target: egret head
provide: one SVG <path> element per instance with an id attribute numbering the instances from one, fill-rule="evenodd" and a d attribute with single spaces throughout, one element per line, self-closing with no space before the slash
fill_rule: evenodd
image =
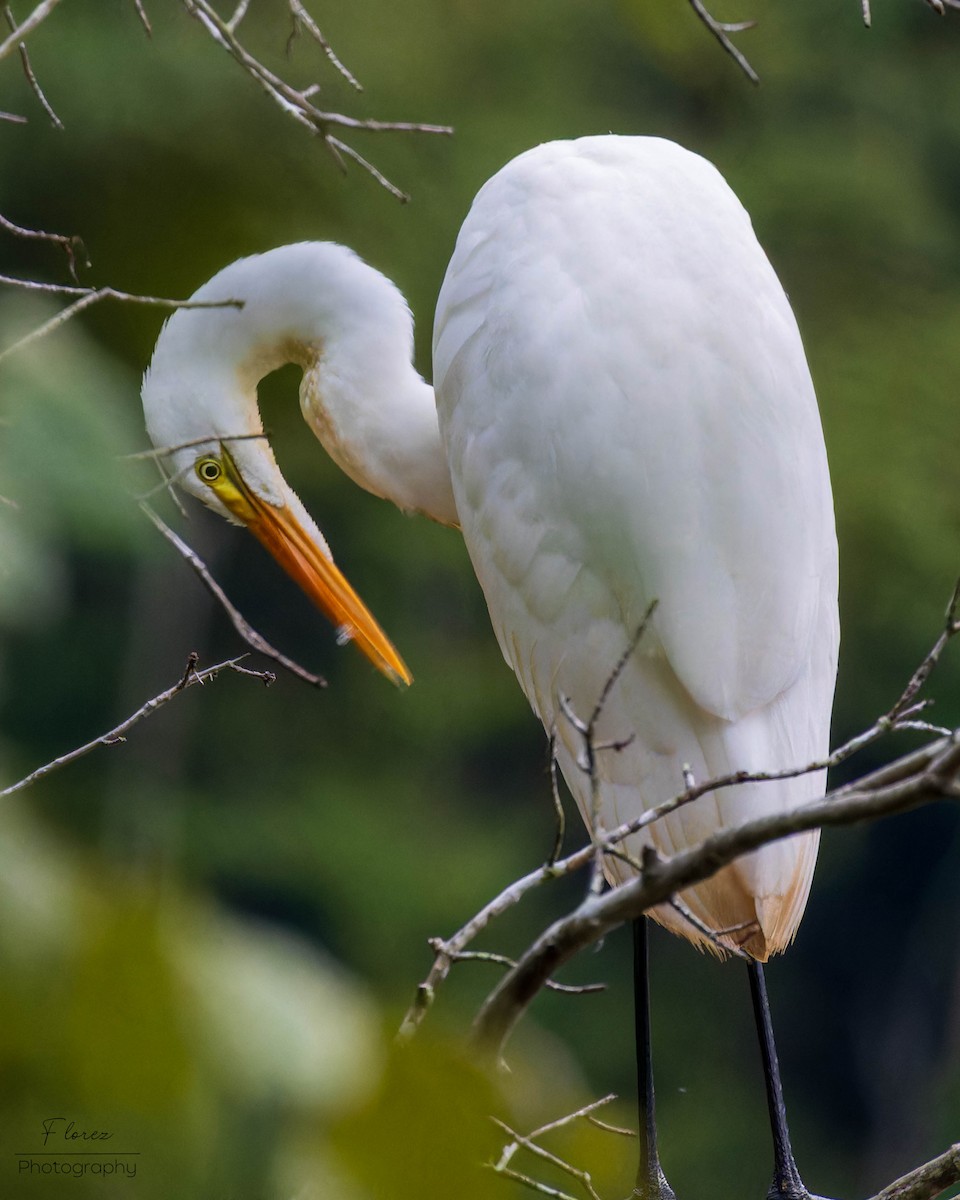
<path id="1" fill-rule="evenodd" d="M 270 286 L 270 254 L 234 263 L 205 284 L 192 299 L 217 306 L 177 310 L 163 328 L 141 390 L 148 433 L 174 483 L 225 518 L 250 530 L 335 625 L 342 640 L 354 641 L 380 671 L 396 683 L 411 683 L 411 674 L 372 615 L 335 564 L 325 538 L 280 471 L 262 426 L 257 400 L 257 383 L 263 376 L 286 362 L 297 362 L 307 374 L 315 369 L 322 347 L 312 328 L 291 327 L 291 288 L 278 294 Z"/>

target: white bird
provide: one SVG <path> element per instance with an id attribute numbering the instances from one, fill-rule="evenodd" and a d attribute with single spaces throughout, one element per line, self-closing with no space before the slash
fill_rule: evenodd
<path id="1" fill-rule="evenodd" d="M 712 165 L 666 140 L 606 136 L 543 145 L 514 158 L 481 189 L 462 227 L 438 300 L 434 337 L 434 392 L 412 367 L 412 318 L 397 288 L 345 248 L 321 242 L 287 246 L 229 265 L 196 293 L 195 301 L 243 301 L 243 307 L 178 310 L 162 330 L 142 391 L 148 430 L 182 486 L 223 515 L 247 524 L 383 672 L 409 683 L 406 666 L 331 560 L 324 538 L 282 477 L 262 432 L 255 387 L 264 374 L 290 360 L 302 366 L 301 410 L 325 449 L 356 483 L 400 506 L 461 528 L 502 651 L 546 729 L 556 733 L 559 766 L 586 820 L 590 818 L 590 785 L 577 763 L 579 736 L 560 712 L 560 696 L 587 715 L 651 602 L 658 601 L 649 628 L 620 675 L 600 718 L 597 741 L 632 739 L 624 749 L 597 755 L 601 823 L 609 829 L 682 791 L 685 770 L 701 781 L 736 770 L 775 771 L 826 757 L 838 649 L 837 552 L 829 476 L 816 400 L 794 315 L 742 206 Z M 762 847 L 681 896 L 694 921 L 665 905 L 654 917 L 701 946 L 741 945 L 758 964 L 791 942 L 805 906 L 816 855 L 816 832 Z M 750 817 L 792 809 L 824 793 L 823 771 L 788 780 L 726 788 L 662 817 L 633 838 L 668 857 Z M 768 1083 L 777 1152 L 774 1196 L 806 1197 L 790 1152 L 777 1083 Z M 671 1197 L 651 1143 L 635 1195 Z M 767 1056 L 762 975 L 757 966 L 753 980 Z M 630 870 L 612 860 L 612 882 Z M 650 1142 L 654 1143 L 651 1084 L 648 1096 Z"/>

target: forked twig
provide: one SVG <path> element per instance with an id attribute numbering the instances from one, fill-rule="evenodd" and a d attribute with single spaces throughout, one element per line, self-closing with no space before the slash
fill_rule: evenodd
<path id="1" fill-rule="evenodd" d="M 198 655 L 193 651 L 188 658 L 185 670 L 177 683 L 146 702 L 135 712 L 108 732 L 36 769 L 19 781 L 0 790 L 0 797 L 6 797 L 26 788 L 55 771 L 76 761 L 101 746 L 110 746 L 124 742 L 130 729 L 168 703 L 186 689 L 196 684 L 202 685 L 214 679 L 222 670 L 230 670 L 257 678 L 269 686 L 276 679 L 272 672 L 255 671 L 240 665 L 243 656 L 227 660 L 216 665 L 197 670 Z"/>
<path id="2" fill-rule="evenodd" d="M 577 1167 L 537 1143 L 543 1136 L 583 1119 L 606 1131 L 623 1136 L 634 1136 L 631 1132 L 596 1120 L 595 1112 L 617 1098 L 610 1094 L 563 1117 L 546 1124 L 526 1135 L 521 1135 L 497 1117 L 490 1118 L 509 1138 L 496 1162 L 487 1165 L 496 1173 L 519 1183 L 540 1194 L 552 1197 L 556 1200 L 576 1200 L 572 1196 L 513 1169 L 510 1164 L 519 1151 L 523 1150 L 548 1163 L 577 1181 L 589 1200 L 600 1200 L 589 1172 Z"/>
<path id="3" fill-rule="evenodd" d="M 61 1 L 59 0 L 41 0 L 34 10 L 0 43 L 0 62 L 14 50 L 18 49 L 22 41 L 48 17 Z"/>
<path id="4" fill-rule="evenodd" d="M 402 200 L 409 198 L 387 179 L 373 164 L 333 134 L 334 129 L 373 132 L 393 131 L 438 134 L 451 134 L 451 127 L 420 123 L 384 121 L 349 117 L 345 114 L 319 109 L 310 101 L 317 88 L 297 89 L 279 76 L 247 50 L 236 35 L 236 29 L 246 9 L 241 5 L 229 21 L 225 21 L 207 0 L 181 0 L 186 10 L 199 21 L 210 35 L 286 114 L 318 136 L 342 167 L 344 155 L 356 162 L 392 194 Z M 326 47 L 326 41 L 312 20 L 296 0 L 289 0 L 293 17 Z M 336 67 L 355 84 L 355 80 L 334 55 Z"/>
<path id="5" fill-rule="evenodd" d="M 606 679 L 588 720 L 584 722 L 574 710 L 569 698 L 561 694 L 558 698 L 560 710 L 572 727 L 581 736 L 582 752 L 577 757 L 577 764 L 587 776 L 590 786 L 590 811 L 589 832 L 596 849 L 594 866 L 589 885 L 590 892 L 598 895 L 604 884 L 603 865 L 605 841 L 602 828 L 600 810 L 600 790 L 596 759 L 598 753 L 609 750 L 620 752 L 633 742 L 633 733 L 620 740 L 598 744 L 595 736 L 598 723 L 613 691 L 625 668 L 647 630 L 658 603 L 655 598 L 648 606 L 636 630 Z"/>
<path id="6" fill-rule="evenodd" d="M 0 214 L 0 227 L 15 236 L 25 240 L 35 240 L 49 243 L 58 247 L 66 254 L 70 276 L 77 281 L 77 258 L 81 259 L 80 265 L 86 268 L 90 266 L 90 261 L 85 247 L 78 235 L 62 235 L 20 226 Z M 21 281 L 22 286 L 27 286 L 33 281 Z"/>
<path id="7" fill-rule="evenodd" d="M 328 60 L 337 72 L 358 92 L 365 90 L 358 80 L 339 58 L 311 15 L 299 0 L 288 0 L 293 25 L 290 37 L 287 43 L 287 53 L 291 50 L 293 42 L 300 32 L 301 28 L 305 29 L 321 48 Z"/>
<path id="8" fill-rule="evenodd" d="M 726 23 L 716 20 L 706 8 L 702 0 L 688 0 L 699 20 L 717 40 L 723 49 L 735 62 L 750 82 L 757 86 L 760 82 L 759 77 L 744 55 L 732 42 L 730 35 L 746 31 L 756 26 L 755 20 L 735 23 Z"/>
<path id="9" fill-rule="evenodd" d="M 512 968 L 516 967 L 516 961 L 503 954 L 485 951 L 464 951 L 451 955 L 451 962 L 486 962 L 505 967 Z M 548 980 L 544 986 L 549 990 L 569 994 L 577 995 L 598 993 L 606 990 L 606 984 L 601 983 L 577 985 L 560 983 L 554 980 Z M 436 953 L 447 952 L 445 944 L 440 938 L 431 938 L 428 943 Z"/>
<path id="10" fill-rule="evenodd" d="M 734 955 L 744 961 L 752 961 L 752 957 L 743 950 L 736 942 L 731 940 L 735 934 L 753 932 L 759 928 L 757 920 L 747 921 L 718 930 L 714 930 L 693 913 L 677 894 L 668 900 L 668 905 L 721 953 Z"/>

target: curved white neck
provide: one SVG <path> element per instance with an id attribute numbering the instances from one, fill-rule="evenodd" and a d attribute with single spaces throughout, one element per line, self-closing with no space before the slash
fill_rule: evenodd
<path id="1" fill-rule="evenodd" d="M 263 432 L 255 394 L 258 381 L 279 366 L 292 361 L 304 369 L 299 396 L 304 417 L 331 457 L 359 485 L 409 511 L 420 511 L 447 525 L 458 522 L 439 433 L 433 391 L 412 366 L 413 322 L 404 299 L 392 283 L 345 248 L 331 243 L 300 243 L 238 261 L 220 272 L 191 298 L 200 302 L 240 300 L 244 306 L 178 310 L 163 329 L 142 389 L 148 430 L 156 446 L 173 446 L 204 438 L 216 439 Z M 231 452 L 248 481 L 269 500 L 283 482 L 264 441 L 231 442 Z M 188 490 L 193 490 L 189 458 L 197 448 L 172 456 Z"/>

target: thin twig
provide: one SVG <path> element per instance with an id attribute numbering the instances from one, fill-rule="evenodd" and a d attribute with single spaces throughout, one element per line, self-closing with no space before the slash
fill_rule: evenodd
<path id="1" fill-rule="evenodd" d="M 384 188 L 403 204 L 409 203 L 410 196 L 395 185 L 366 158 L 340 139 L 330 135 L 326 135 L 325 140 L 327 144 L 342 163 L 341 154 L 353 160 L 365 170 Z"/>
<path id="2" fill-rule="evenodd" d="M 0 227 L 19 238 L 47 242 L 57 246 L 66 254 L 71 277 L 77 281 L 77 257 L 81 259 L 80 265 L 86 268 L 90 267 L 90 260 L 82 240 L 76 235 L 62 235 L 20 226 L 0 214 Z M 27 286 L 34 281 L 20 281 L 22 286 Z M 47 290 L 46 285 L 42 285 L 40 290 Z M 5 277 L 4 282 L 13 282 Z"/>
<path id="3" fill-rule="evenodd" d="M 508 1167 L 499 1168 L 493 1164 L 483 1164 L 490 1170 L 503 1177 L 519 1184 L 538 1194 L 545 1196 L 553 1200 L 578 1200 L 570 1194 L 560 1189 L 545 1184 Z"/>
<path id="4" fill-rule="evenodd" d="M 566 829 L 566 819 L 559 788 L 556 752 L 556 730 L 554 726 L 550 731 L 548 739 L 550 788 L 556 822 L 554 843 L 547 862 L 551 866 L 556 862 L 562 852 L 563 843 Z"/>
<path id="5" fill-rule="evenodd" d="M 17 782 L 0 790 L 0 797 L 5 797 L 24 789 L 55 771 L 76 761 L 101 746 L 115 745 L 124 742 L 131 728 L 154 713 L 186 689 L 196 684 L 202 685 L 216 678 L 219 672 L 227 669 L 258 678 L 269 686 L 276 679 L 272 672 L 255 671 L 239 666 L 242 656 L 197 671 L 198 656 L 194 651 L 188 658 L 185 670 L 177 683 L 146 702 L 134 713 L 110 731 L 38 768 Z"/>
<path id="6" fill-rule="evenodd" d="M 16 48 L 18 48 L 22 40 L 47 18 L 60 2 L 60 0 L 42 0 L 33 11 L 4 41 L 0 42 L 0 62 Z"/>
<path id="7" fill-rule="evenodd" d="M 717 21 L 708 11 L 701 0 L 688 0 L 698 18 L 717 40 L 725 52 L 730 55 L 751 83 L 757 86 L 760 81 L 759 77 L 743 54 L 731 41 L 729 34 L 742 32 L 755 26 L 755 22 L 743 22 L 732 24 Z"/>
<path id="8" fill-rule="evenodd" d="M 303 27 L 320 46 L 323 52 L 336 71 L 359 93 L 364 90 L 359 81 L 338 57 L 311 15 L 299 0 L 288 0 L 293 23 L 293 28 L 286 47 L 289 54 L 293 40 L 298 36 L 300 28 Z"/>
<path id="9" fill-rule="evenodd" d="M 720 952 L 734 955 L 744 961 L 752 961 L 752 956 L 747 953 L 735 942 L 730 940 L 733 934 L 756 931 L 759 927 L 757 920 L 747 921 L 719 930 L 714 930 L 692 912 L 678 895 L 674 895 L 668 901 L 669 906 Z"/>
<path id="10" fill-rule="evenodd" d="M 20 42 L 18 47 L 23 71 L 28 84 L 53 125 L 58 130 L 63 131 L 64 127 L 62 122 L 51 106 L 45 95 L 33 70 L 25 42 Z M 17 23 L 9 4 L 4 4 L 3 11 L 9 27 L 14 32 L 17 28 Z"/>
<path id="11" fill-rule="evenodd" d="M 181 450 L 207 444 L 214 440 L 223 443 L 252 440 L 269 440 L 269 434 L 265 432 L 250 433 L 218 436 L 214 438 L 207 436 L 195 438 L 175 445 L 159 448 L 155 447 L 145 450 L 130 453 L 123 456 L 124 460 L 160 460 L 171 456 Z"/>
<path id="12" fill-rule="evenodd" d="M 141 23 L 148 38 L 152 38 L 153 33 L 152 26 L 145 9 L 142 0 L 133 0 L 134 6 Z"/>
<path id="13" fill-rule="evenodd" d="M 637 1137 L 637 1131 L 633 1129 L 617 1126 L 604 1121 L 593 1115 L 587 1115 L 586 1119 L 588 1123 L 605 1132 L 612 1133 L 625 1138 L 633 1138 Z"/>
<path id="14" fill-rule="evenodd" d="M 314 687 L 325 688 L 328 684 L 323 677 L 307 670 L 298 663 L 276 649 L 251 626 L 222 590 L 200 557 L 146 504 L 142 502 L 140 507 L 159 531 L 187 562 L 210 593 L 223 608 L 240 637 L 252 648 L 275 662 L 286 670 Z"/>
<path id="15" fill-rule="evenodd" d="M 452 956 L 452 962 L 487 962 L 510 968 L 516 967 L 516 961 L 502 954 L 484 951 L 463 951 Z M 607 985 L 602 983 L 578 985 L 564 984 L 549 979 L 544 986 L 549 990 L 573 995 L 593 994 L 605 991 Z M 431 947 L 438 953 L 445 948 L 441 938 L 428 939 Z"/>
<path id="16" fill-rule="evenodd" d="M 104 300 L 176 309 L 185 308 L 199 308 L 242 307 L 244 302 L 237 300 L 213 301 L 180 301 L 127 293 L 107 286 L 99 289 L 50 284 L 0 275 L 0 283 L 46 294 L 65 296 L 78 296 L 76 300 L 44 323 L 9 346 L 0 351 L 0 361 L 22 350 L 37 340 L 53 332 L 81 312 Z"/>
<path id="17" fill-rule="evenodd" d="M 944 626 L 936 642 L 913 674 L 904 691 L 887 715 L 888 720 L 895 722 L 907 712 L 915 697 L 926 682 L 950 640 L 960 632 L 960 620 L 957 615 L 960 608 L 960 579 L 958 579 L 945 612 Z"/>

